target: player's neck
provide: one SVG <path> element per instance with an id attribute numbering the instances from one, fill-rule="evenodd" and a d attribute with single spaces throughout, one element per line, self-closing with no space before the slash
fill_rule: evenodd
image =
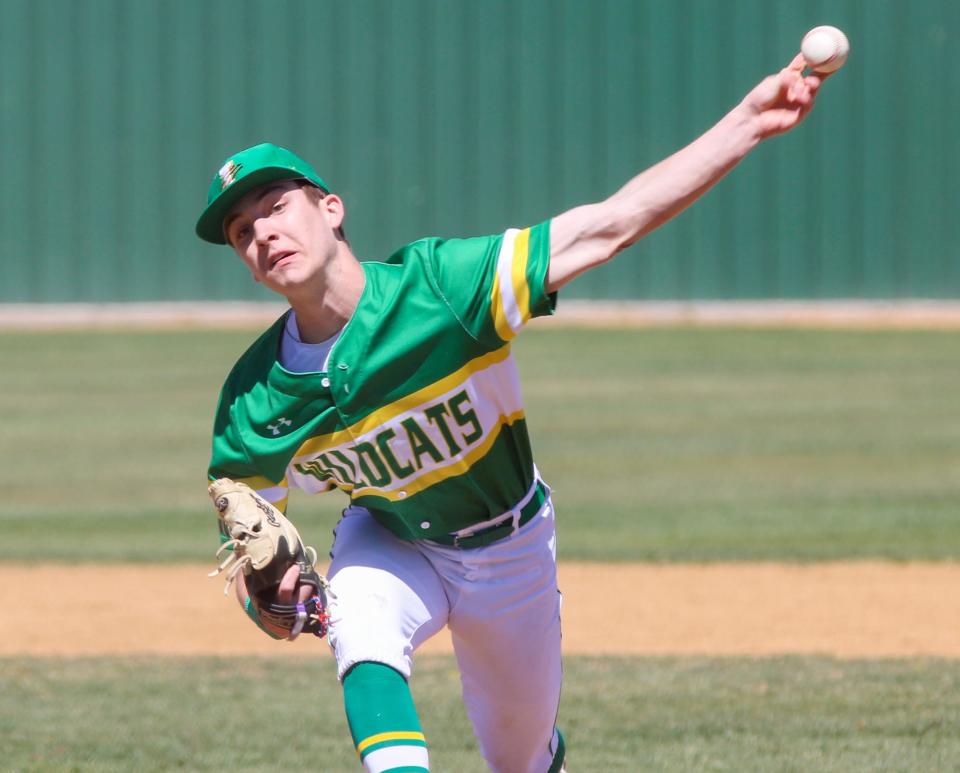
<path id="1" fill-rule="evenodd" d="M 326 272 L 322 284 L 288 296 L 288 301 L 296 313 L 298 330 L 303 343 L 319 343 L 328 339 L 343 327 L 352 315 L 359 301 L 365 282 L 365 275 L 359 262 L 350 254 L 332 264 Z"/>

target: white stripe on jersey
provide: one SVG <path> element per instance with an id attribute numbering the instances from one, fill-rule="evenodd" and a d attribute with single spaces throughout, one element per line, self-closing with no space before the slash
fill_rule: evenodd
<path id="1" fill-rule="evenodd" d="M 497 270 L 501 300 L 504 315 L 514 334 L 518 333 L 524 323 L 516 298 L 513 282 L 513 262 L 516 236 L 521 232 L 517 229 L 509 229 L 504 234 L 497 264 Z"/>

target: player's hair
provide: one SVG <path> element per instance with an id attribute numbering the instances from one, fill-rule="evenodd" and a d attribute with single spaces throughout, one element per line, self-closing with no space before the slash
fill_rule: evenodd
<path id="1" fill-rule="evenodd" d="M 305 180 L 301 182 L 301 186 L 304 190 L 309 200 L 316 205 L 327 195 L 327 192 L 315 185 Z M 349 246 L 350 244 L 342 225 L 335 230 L 336 237 L 343 241 Z"/>

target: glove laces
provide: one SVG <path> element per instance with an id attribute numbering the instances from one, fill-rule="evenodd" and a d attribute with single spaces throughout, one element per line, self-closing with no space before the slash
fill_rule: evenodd
<path id="1" fill-rule="evenodd" d="M 254 535 L 253 531 L 246 530 L 238 537 L 228 540 L 222 544 L 215 555 L 218 560 L 224 552 L 230 552 L 221 562 L 216 569 L 209 573 L 207 577 L 214 577 L 226 571 L 226 581 L 224 587 L 224 595 L 228 595 L 229 589 L 245 566 L 252 565 L 252 558 L 243 552 L 247 538 Z"/>

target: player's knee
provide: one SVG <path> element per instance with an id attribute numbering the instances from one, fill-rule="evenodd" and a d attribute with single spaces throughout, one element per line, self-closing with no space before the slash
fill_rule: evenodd
<path id="1" fill-rule="evenodd" d="M 406 678 L 410 678 L 412 666 L 412 647 L 409 640 L 401 632 L 374 617 L 352 613 L 348 610 L 331 608 L 331 620 L 327 634 L 328 643 L 336 660 L 340 679 L 356 664 L 367 661 L 381 663 L 394 669 Z"/>
<path id="2" fill-rule="evenodd" d="M 380 635 L 355 625 L 331 625 L 328 634 L 328 641 L 337 663 L 338 678 L 342 679 L 347 672 L 358 663 L 367 662 L 381 663 L 394 669 L 409 680 L 412 668 L 412 649 L 403 638 Z"/>
<path id="3" fill-rule="evenodd" d="M 432 631 L 433 618 L 422 600 L 410 591 L 406 584 L 385 571 L 366 567 L 347 567 L 335 575 L 331 583 L 330 606 L 330 621 L 327 637 L 337 661 L 340 678 L 352 666 L 364 660 L 387 664 L 409 679 L 415 637 L 426 631 Z"/>

